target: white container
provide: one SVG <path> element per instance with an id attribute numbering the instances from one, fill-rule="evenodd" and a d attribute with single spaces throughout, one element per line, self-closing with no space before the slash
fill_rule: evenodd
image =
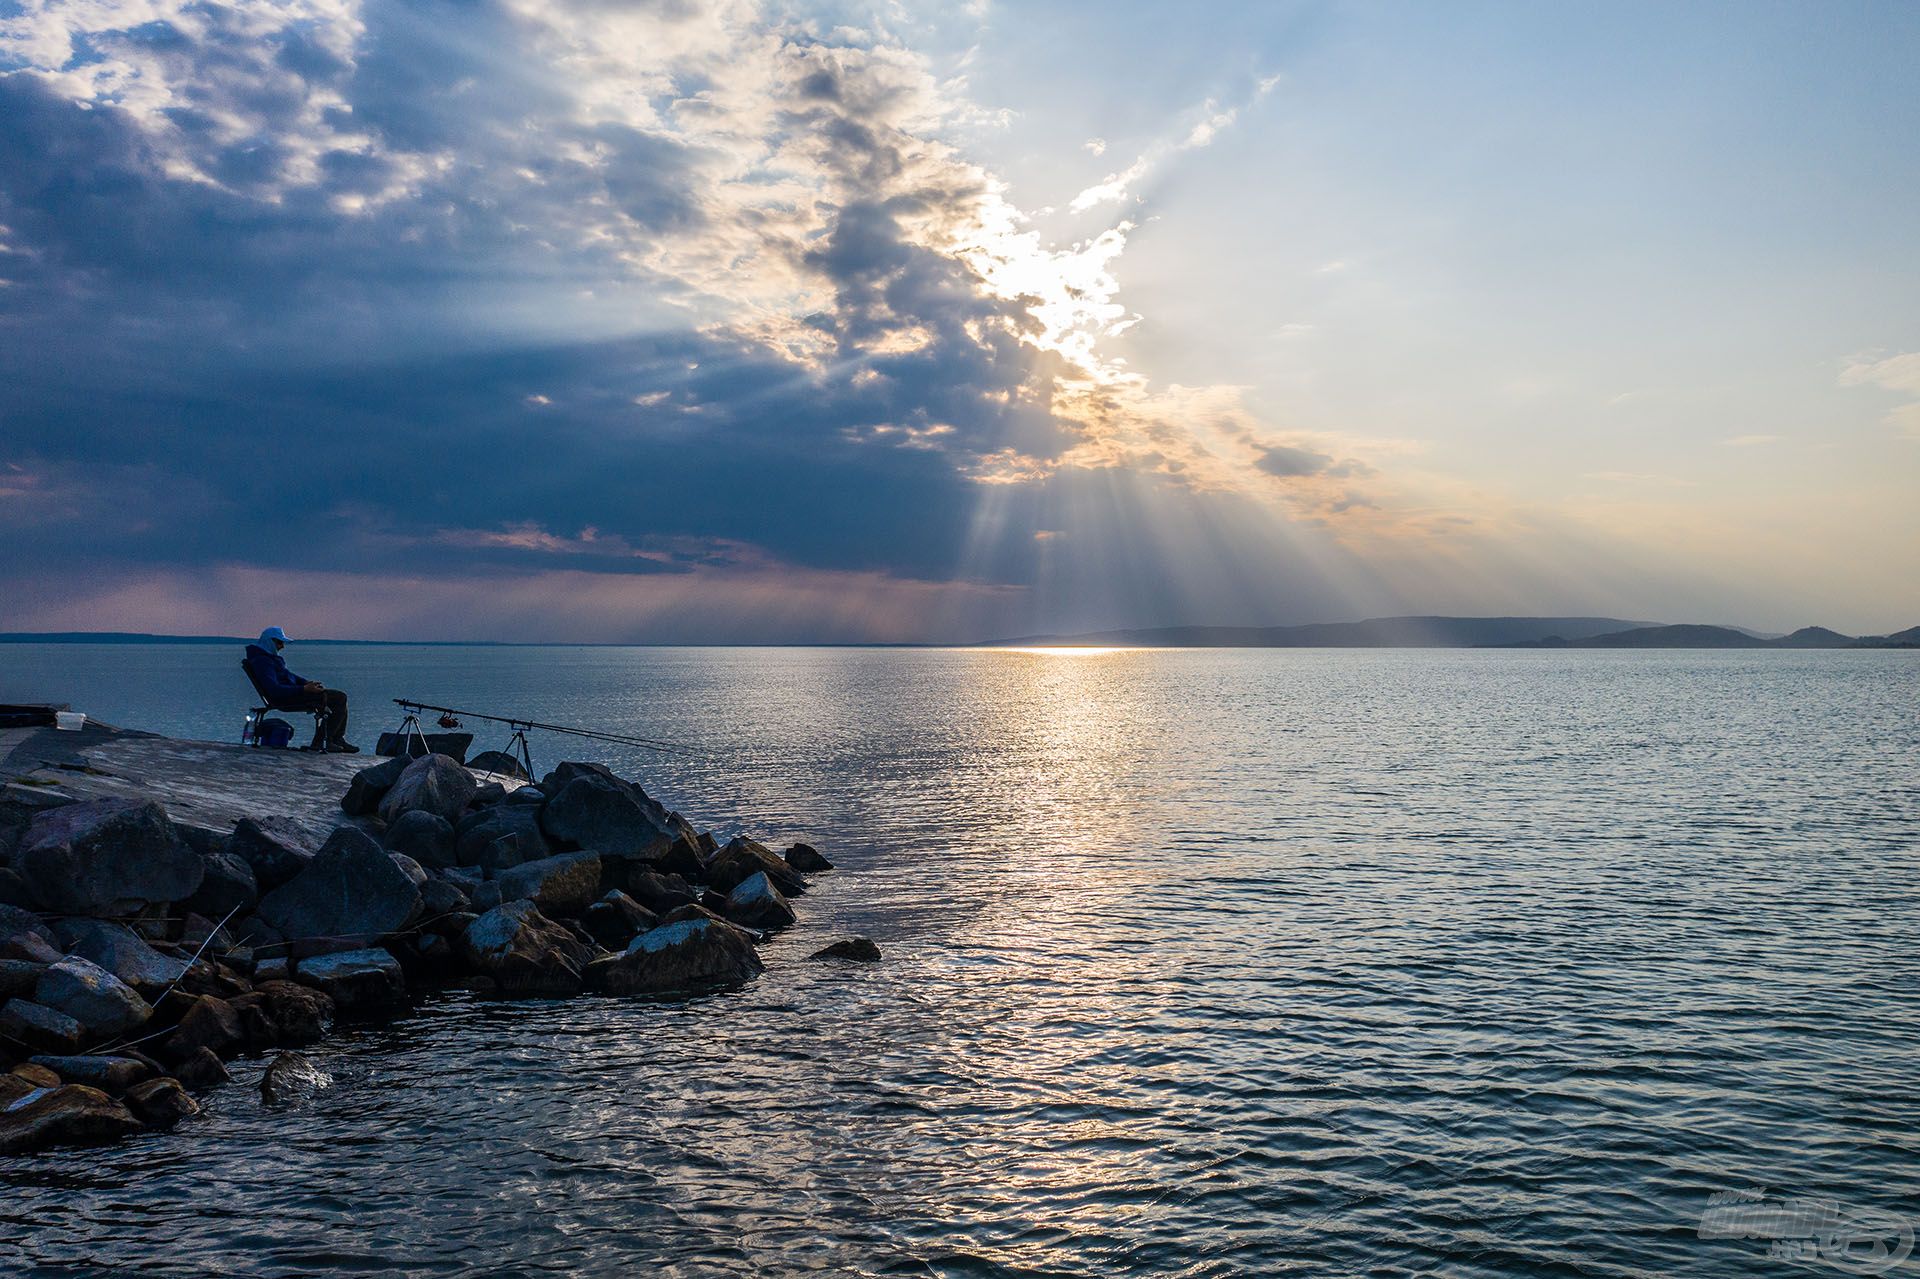
<path id="1" fill-rule="evenodd" d="M 87 717 L 84 713 L 65 711 L 55 711 L 56 729 L 71 731 L 79 730 L 84 727 Z"/>

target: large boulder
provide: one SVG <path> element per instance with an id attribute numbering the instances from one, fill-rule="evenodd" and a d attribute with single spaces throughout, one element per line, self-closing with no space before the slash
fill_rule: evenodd
<path id="1" fill-rule="evenodd" d="M 500 874 L 498 880 L 503 901 L 531 898 L 547 916 L 580 914 L 599 894 L 601 871 L 599 855 L 591 852 L 559 855 L 521 864 Z"/>
<path id="2" fill-rule="evenodd" d="M 232 912 L 243 912 L 250 909 L 258 899 L 259 889 L 257 878 L 250 864 L 243 858 L 229 851 L 219 850 L 202 855 L 204 874 L 199 889 L 185 902 L 189 909 L 217 920 L 225 918 Z"/>
<path id="3" fill-rule="evenodd" d="M 541 828 L 538 807 L 510 801 L 464 818 L 457 827 L 455 859 L 459 866 L 478 866 L 494 870 L 501 870 L 550 855 L 552 850 Z"/>
<path id="4" fill-rule="evenodd" d="M 616 995 L 676 993 L 742 984 L 765 971 L 748 933 L 709 915 L 665 923 L 638 936 L 623 953 L 591 965 L 588 977 L 594 988 Z"/>
<path id="5" fill-rule="evenodd" d="M 552 792 L 540 815 L 541 827 L 549 839 L 568 845 L 615 855 L 634 855 L 670 845 L 677 832 L 668 824 L 666 811 L 639 789 L 603 771 L 584 771 L 572 776 Z"/>
<path id="6" fill-rule="evenodd" d="M 147 1080 L 128 1089 L 124 1100 L 128 1110 L 148 1128 L 159 1131 L 170 1131 L 182 1120 L 200 1113 L 200 1107 L 187 1092 L 179 1080 L 167 1076 Z"/>
<path id="7" fill-rule="evenodd" d="M 378 737 L 375 749 L 378 755 L 405 758 L 437 754 L 451 758 L 457 763 L 463 763 L 472 744 L 473 734 L 464 732 L 440 732 L 424 734 L 385 732 Z"/>
<path id="8" fill-rule="evenodd" d="M 14 1155 L 51 1147 L 96 1144 L 116 1140 L 141 1130 L 142 1125 L 125 1107 L 97 1089 L 81 1085 L 69 1085 L 28 1094 L 0 1112 L 0 1155 Z"/>
<path id="9" fill-rule="evenodd" d="M 32 1058 L 31 1063 L 54 1071 L 65 1083 L 86 1085 L 115 1096 L 121 1095 L 134 1085 L 152 1077 L 156 1071 L 149 1064 L 128 1057 L 113 1055 L 40 1055 Z"/>
<path id="10" fill-rule="evenodd" d="M 15 997 L 30 997 L 48 963 L 57 961 L 57 955 L 54 960 L 43 962 L 31 960 L 0 957 L 0 1003 Z"/>
<path id="11" fill-rule="evenodd" d="M 728 893 L 720 913 L 727 919 L 745 927 L 764 931 L 788 927 L 795 922 L 795 915 L 787 900 L 764 872 L 757 872 Z"/>
<path id="12" fill-rule="evenodd" d="M 462 935 L 460 953 L 474 969 L 492 979 L 504 994 L 565 995 L 578 993 L 582 986 L 582 972 L 593 951 L 562 926 L 544 916 L 533 901 L 524 899 L 503 904 L 476 918 Z"/>
<path id="13" fill-rule="evenodd" d="M 36 986 L 34 1002 L 75 1019 L 91 1037 L 104 1038 L 123 1035 L 143 1025 L 153 1013 L 149 1004 L 135 990 L 98 965 L 79 956 L 68 956 L 47 969 Z"/>
<path id="14" fill-rule="evenodd" d="M 273 1031 L 273 1042 L 284 1045 L 301 1045 L 313 1043 L 322 1038 L 335 1016 L 334 1000 L 323 990 L 285 980 L 265 980 L 249 993 L 237 996 L 230 1003 L 244 1016 L 249 1009 L 259 1009 Z"/>
<path id="15" fill-rule="evenodd" d="M 129 914 L 151 903 L 184 901 L 198 889 L 204 872 L 202 861 L 177 835 L 159 803 L 110 798 L 77 803 L 39 813 L 28 827 L 15 854 L 14 865 L 37 902 L 47 910 L 80 915 Z"/>
<path id="16" fill-rule="evenodd" d="M 841 959 L 862 962 L 878 962 L 881 958 L 881 952 L 874 942 L 862 936 L 855 936 L 835 942 L 812 953 L 809 958 L 814 960 Z"/>
<path id="17" fill-rule="evenodd" d="M 806 888 L 806 881 L 790 866 L 763 845 L 744 837 L 737 837 L 718 850 L 707 863 L 702 877 L 719 893 L 728 893 L 756 873 L 765 873 L 774 886 L 788 896 L 800 895 Z"/>
<path id="18" fill-rule="evenodd" d="M 50 943 L 53 939 L 53 932 L 35 912 L 0 903 L 0 938 L 21 934 L 33 934 Z"/>
<path id="19" fill-rule="evenodd" d="M 300 960 L 295 971 L 297 979 L 322 991 L 340 1008 L 352 1010 L 392 1007 L 404 1003 L 406 996 L 405 980 L 400 964 L 386 949 L 370 948 Z"/>
<path id="20" fill-rule="evenodd" d="M 384 843 L 389 851 L 407 856 L 424 867 L 441 868 L 455 866 L 456 843 L 454 826 L 445 817 L 421 808 L 403 814 L 388 827 Z"/>
<path id="21" fill-rule="evenodd" d="M 59 1054 L 75 1054 L 81 1052 L 87 1038 L 86 1030 L 78 1020 L 64 1013 L 22 997 L 15 997 L 0 1006 L 0 1035 L 30 1050 Z"/>
<path id="22" fill-rule="evenodd" d="M 177 982 L 186 974 L 187 965 L 184 960 L 158 952 L 126 926 L 111 921 L 85 919 L 64 922 L 58 932 L 71 953 L 98 965 L 149 1000 L 157 999 L 167 987 Z"/>
<path id="23" fill-rule="evenodd" d="M 406 813 L 420 811 L 432 813 L 451 823 L 459 818 L 473 797 L 477 787 L 472 775 L 454 759 L 444 754 L 423 755 L 409 763 L 380 803 L 379 814 L 390 826 Z"/>
<path id="24" fill-rule="evenodd" d="M 270 892 L 294 878 L 315 856 L 314 845 L 304 831 L 285 818 L 240 818 L 228 839 L 226 852 L 244 861 L 252 871 L 260 892 Z"/>
<path id="25" fill-rule="evenodd" d="M 788 848 L 782 856 L 788 865 L 798 872 L 805 873 L 814 873 L 834 870 L 834 864 L 811 845 L 801 842 L 796 842 Z"/>
<path id="26" fill-rule="evenodd" d="M 295 946 L 296 955 L 356 948 L 402 929 L 416 917 L 421 903 L 419 889 L 392 857 L 369 837 L 355 829 L 339 827 L 299 876 L 262 898 L 258 910 L 260 917 Z"/>
<path id="27" fill-rule="evenodd" d="M 528 781 L 528 773 L 519 759 L 503 751 L 484 751 L 467 760 L 467 768 L 518 781 Z"/>
<path id="28" fill-rule="evenodd" d="M 677 874 L 653 872 L 640 872 L 629 877 L 624 890 L 641 904 L 658 915 L 663 915 L 681 906 L 697 902 L 700 894 L 694 886 Z"/>
<path id="29" fill-rule="evenodd" d="M 204 1047 L 225 1059 L 244 1049 L 249 1040 L 243 1014 L 225 999 L 210 995 L 204 995 L 195 999 L 182 1016 L 177 1027 L 161 1046 L 162 1055 L 169 1061 L 184 1061 Z"/>
<path id="30" fill-rule="evenodd" d="M 385 795 L 399 779 L 411 761 L 406 757 L 389 758 L 358 771 L 352 779 L 341 801 L 342 810 L 352 817 L 365 817 L 377 812 Z"/>

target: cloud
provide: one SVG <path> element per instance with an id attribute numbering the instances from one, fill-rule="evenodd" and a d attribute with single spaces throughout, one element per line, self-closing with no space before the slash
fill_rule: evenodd
<path id="1" fill-rule="evenodd" d="M 1885 356 L 1881 351 L 1852 356 L 1845 362 L 1838 381 L 1843 387 L 1875 386 L 1902 396 L 1908 402 L 1897 406 L 1888 414 L 1886 421 L 1907 436 L 1920 440 L 1920 351 Z"/>
<path id="2" fill-rule="evenodd" d="M 1102 181 L 1084 189 L 1069 204 L 1070 211 L 1080 213 L 1104 203 L 1117 203 L 1125 200 L 1139 182 L 1167 159 L 1182 152 L 1209 146 L 1220 132 L 1232 126 L 1244 107 L 1221 108 L 1210 99 L 1187 114 L 1197 116 L 1178 139 L 1156 143 L 1124 169 L 1107 175 Z M 1259 79 L 1245 106 L 1251 106 L 1263 100 L 1279 83 L 1278 76 Z M 1107 144 L 1103 139 L 1094 139 L 1086 145 L 1096 156 L 1104 154 Z"/>
<path id="3" fill-rule="evenodd" d="M 1783 441 L 1785 437 L 1778 434 L 1749 434 L 1726 438 L 1720 442 L 1724 445 L 1743 448 L 1763 446 Z"/>
<path id="4" fill-rule="evenodd" d="M 1280 478 L 1293 478 L 1322 474 L 1335 464 L 1330 455 L 1307 449 L 1275 444 L 1263 450 L 1254 465 L 1266 474 Z"/>

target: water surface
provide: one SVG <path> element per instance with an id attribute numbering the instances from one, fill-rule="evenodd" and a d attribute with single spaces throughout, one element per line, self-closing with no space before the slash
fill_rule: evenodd
<path id="1" fill-rule="evenodd" d="M 369 745 L 397 695 L 698 742 L 702 756 L 601 755 L 706 826 L 817 843 L 842 865 L 800 903 L 801 926 L 765 948 L 770 971 L 749 989 L 688 1002 L 492 1003 L 438 995 L 402 1019 L 337 1035 L 319 1051 L 342 1083 L 293 1113 L 263 1110 L 246 1061 L 192 1127 L 98 1151 L 0 1161 L 0 1272 L 169 1274 L 583 1274 L 1134 1275 L 1324 1274 L 1585 1275 L 1810 1273 L 1754 1241 L 1697 1237 L 1711 1193 L 1756 1189 L 1920 1216 L 1920 914 L 1920 661 L 1902 652 L 1157 651 L 1093 655 L 927 650 L 294 647 L 294 668 L 354 693 L 355 737 Z M 0 646 L 0 699 L 54 698 L 128 726 L 231 739 L 248 700 L 234 652 L 204 647 Z M 807 963 L 805 953 L 850 931 L 875 936 L 888 958 L 876 966 Z M 535 739 L 542 767 L 578 750 Z"/>

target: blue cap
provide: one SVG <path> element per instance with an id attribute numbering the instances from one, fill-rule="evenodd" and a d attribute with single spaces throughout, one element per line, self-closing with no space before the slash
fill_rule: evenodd
<path id="1" fill-rule="evenodd" d="M 260 643 L 263 647 L 273 642 L 286 643 L 290 641 L 283 629 L 277 626 L 265 628 L 260 636 Z"/>

